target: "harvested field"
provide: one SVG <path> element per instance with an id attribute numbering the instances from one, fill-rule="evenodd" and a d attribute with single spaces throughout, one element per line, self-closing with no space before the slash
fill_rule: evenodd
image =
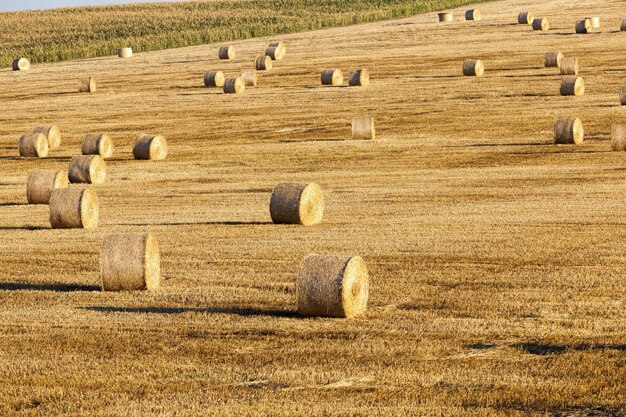
<path id="1" fill-rule="evenodd" d="M 216 69 L 232 76 L 247 68 L 275 37 L 232 42 L 238 53 L 234 60 L 219 61 L 216 44 L 134 55 L 128 60 L 110 57 L 52 64 L 34 64 L 28 72 L 0 69 L 0 355 L 0 415 L 194 415 L 261 416 L 269 415 L 484 416 L 622 416 L 626 414 L 626 219 L 621 215 L 626 197 L 626 152 L 611 152 L 611 124 L 626 123 L 626 106 L 619 106 L 619 90 L 624 84 L 624 33 L 618 32 L 625 4 L 620 0 L 507 0 L 481 4 L 482 22 L 465 22 L 465 8 L 454 9 L 455 23 L 440 24 L 435 13 L 397 20 L 281 36 L 289 53 L 268 72 L 259 73 L 259 85 L 236 96 L 203 86 L 203 73 Z M 26 183 L 31 169 L 67 169 L 71 156 L 80 154 L 84 133 L 107 132 L 115 144 L 115 154 L 107 162 L 107 183 L 95 187 L 100 205 L 98 229 L 51 230 L 47 206 L 26 206 Z M 370 274 L 368 312 L 356 319 L 302 318 L 296 314 L 296 279 L 302 259 L 309 253 L 361 255 Z M 100 292 L 99 259 L 103 236 L 114 233 L 152 233 L 159 241 L 162 281 L 158 292 Z M 268 211 L 272 187 L 283 181 L 319 184 L 326 198 L 323 222 L 316 226 L 273 225 Z M 58 124 L 64 142 L 45 159 L 19 160 L 17 146 L 20 136 L 40 124 Z M 561 77 L 557 68 L 544 68 L 544 54 L 550 50 L 577 57 L 587 88 L 585 97 L 560 97 Z M 321 86 L 320 73 L 324 68 L 369 69 L 370 85 L 363 88 Z M 142 132 L 166 136 L 169 156 L 163 161 L 134 161 L 133 142 Z M 585 124 L 583 145 L 554 145 L 554 120 L 577 117 Z M 372 115 L 376 121 L 376 140 L 349 141 L 354 115 Z M 516 22 L 523 9 L 550 20 L 551 30 L 543 33 Z M 587 15 L 601 17 L 601 33 L 574 35 L 574 22 Z M 464 59 L 482 59 L 488 69 L 483 77 L 462 77 Z M 77 73 L 92 75 L 99 81 L 96 94 L 77 93 Z"/>

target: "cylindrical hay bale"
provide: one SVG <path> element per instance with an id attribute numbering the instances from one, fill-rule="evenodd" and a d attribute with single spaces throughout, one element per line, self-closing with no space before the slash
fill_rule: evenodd
<path id="1" fill-rule="evenodd" d="M 469 21 L 470 20 L 478 21 L 481 20 L 481 13 L 479 9 L 469 9 L 471 10 L 467 10 L 465 14 L 465 19 Z"/>
<path id="2" fill-rule="evenodd" d="M 43 158 L 47 156 L 49 148 L 48 141 L 46 137 L 43 133 L 31 133 L 22 136 L 19 141 L 19 152 L 20 156 L 24 157 Z"/>
<path id="3" fill-rule="evenodd" d="M 370 116 L 355 116 L 352 120 L 352 139 L 357 140 L 371 140 L 375 139 L 376 133 L 375 131 L 374 118 Z"/>
<path id="4" fill-rule="evenodd" d="M 130 58 L 133 56 L 133 52 L 132 48 L 128 47 L 123 47 L 125 48 L 118 48 L 117 53 L 119 58 Z"/>
<path id="5" fill-rule="evenodd" d="M 28 59 L 24 58 L 18 58 L 13 61 L 12 65 L 12 69 L 15 71 L 25 71 L 30 69 L 30 62 Z"/>
<path id="6" fill-rule="evenodd" d="M 575 144 L 579 145 L 583 143 L 584 137 L 584 129 L 582 121 L 576 117 L 572 119 L 557 119 L 554 124 L 554 138 L 556 144 Z"/>
<path id="7" fill-rule="evenodd" d="M 223 88 L 224 93 L 235 94 L 239 94 L 244 92 L 246 84 L 242 77 L 230 77 L 225 80 Z"/>
<path id="8" fill-rule="evenodd" d="M 621 31 L 626 31 L 626 19 L 625 19 L 621 21 L 620 30 Z"/>
<path id="9" fill-rule="evenodd" d="M 273 190 L 270 202 L 270 213 L 272 220 L 275 224 L 299 224 L 307 226 L 314 225 L 320 223 L 322 219 L 324 210 L 324 197 L 321 188 L 315 183 L 304 184 L 294 183 L 280 183 Z"/>
<path id="10" fill-rule="evenodd" d="M 34 169 L 29 176 L 27 186 L 27 200 L 29 204 L 48 204 L 53 191 L 58 188 L 64 188 L 68 186 L 68 177 L 67 172 L 47 169 Z"/>
<path id="11" fill-rule="evenodd" d="M 271 56 L 269 57 L 273 60 L 279 60 L 283 59 L 286 54 L 286 47 L 284 43 L 282 42 L 272 42 L 266 50 L 265 53 L 266 56 Z"/>
<path id="12" fill-rule="evenodd" d="M 548 68 L 552 67 L 561 68 L 562 65 L 563 55 L 561 52 L 548 52 L 545 54 L 544 61 L 544 65 L 547 69 Z"/>
<path id="13" fill-rule="evenodd" d="M 61 143 L 61 139 L 62 137 L 60 129 L 55 125 L 46 125 L 42 126 L 37 126 L 33 131 L 33 133 L 43 133 L 47 137 L 49 149 L 55 149 L 60 147 Z"/>
<path id="14" fill-rule="evenodd" d="M 343 72 L 339 69 L 324 69 L 321 74 L 321 81 L 322 85 L 330 85 L 337 86 L 343 84 Z"/>
<path id="15" fill-rule="evenodd" d="M 230 46 L 224 46 L 220 47 L 218 51 L 218 55 L 219 59 L 234 59 L 236 55 L 234 47 L 229 45 Z"/>
<path id="16" fill-rule="evenodd" d="M 78 188 L 60 188 L 54 190 L 51 195 L 49 203 L 50 217 L 50 221 L 52 229 L 82 228 L 89 229 L 97 227 L 99 219 L 99 205 L 97 196 L 94 190 Z"/>
<path id="17" fill-rule="evenodd" d="M 576 33 L 580 34 L 584 34 L 588 33 L 592 31 L 592 24 L 590 19 L 583 19 L 581 20 L 580 20 L 576 23 L 575 28 Z"/>
<path id="18" fill-rule="evenodd" d="M 269 56 L 265 55 L 261 55 L 256 57 L 255 62 L 255 69 L 261 71 L 266 70 L 270 70 L 272 67 L 272 58 Z"/>
<path id="19" fill-rule="evenodd" d="M 257 75 L 256 70 L 248 70 L 250 71 L 245 71 L 241 73 L 241 77 L 246 87 L 255 87 L 257 84 L 258 79 Z"/>
<path id="20" fill-rule="evenodd" d="M 585 85 L 584 81 L 582 77 L 571 76 L 569 77 L 565 77 L 561 83 L 560 92 L 561 96 L 583 96 L 585 92 Z"/>
<path id="21" fill-rule="evenodd" d="M 620 101 L 621 105 L 626 105 L 626 86 L 624 87 L 622 87 L 620 93 Z"/>
<path id="22" fill-rule="evenodd" d="M 611 139 L 612 151 L 626 151 L 626 124 L 615 124 L 612 126 Z"/>
<path id="23" fill-rule="evenodd" d="M 104 159 L 108 159 L 112 156 L 114 148 L 113 143 L 109 135 L 105 133 L 89 133 L 84 136 L 81 150 L 83 155 L 98 155 Z"/>
<path id="24" fill-rule="evenodd" d="M 68 176 L 70 183 L 82 183 L 99 185 L 104 183 L 106 179 L 106 165 L 104 160 L 98 155 L 81 155 L 72 157 L 69 165 Z"/>
<path id="25" fill-rule="evenodd" d="M 136 141 L 133 150 L 133 155 L 136 160 L 165 160 L 168 153 L 167 143 L 165 137 L 158 135 L 152 135 L 142 134 Z"/>
<path id="26" fill-rule="evenodd" d="M 449 12 L 441 12 L 439 13 L 438 14 L 439 22 L 451 22 L 454 20 L 453 13 Z"/>
<path id="27" fill-rule="evenodd" d="M 100 259 L 100 272 L 102 291 L 108 291 L 157 290 L 160 285 L 160 256 L 157 238 L 150 234 L 117 234 L 104 236 Z"/>
<path id="28" fill-rule="evenodd" d="M 594 16 L 589 18 L 588 18 L 591 22 L 592 29 L 596 30 L 599 29 L 600 29 L 600 17 L 598 16 Z"/>
<path id="29" fill-rule="evenodd" d="M 468 59 L 464 61 L 463 68 L 463 74 L 466 76 L 475 76 L 479 77 L 484 75 L 484 65 L 482 60 Z"/>
<path id="30" fill-rule="evenodd" d="M 518 23 L 521 24 L 525 24 L 532 25 L 534 18 L 534 16 L 532 12 L 525 11 L 518 14 Z"/>
<path id="31" fill-rule="evenodd" d="M 533 30 L 540 31 L 548 31 L 550 28 L 550 24 L 548 19 L 546 18 L 535 18 L 532 23 Z"/>
<path id="32" fill-rule="evenodd" d="M 79 79 L 78 90 L 80 92 L 87 92 L 91 93 L 96 92 L 96 82 L 94 77 L 84 77 Z"/>
<path id="33" fill-rule="evenodd" d="M 369 86 L 369 74 L 367 69 L 357 69 L 350 74 L 349 79 L 349 86 Z"/>
<path id="34" fill-rule="evenodd" d="M 564 57 L 561 62 L 560 71 L 561 75 L 578 75 L 579 67 L 577 58 Z"/>
<path id="35" fill-rule="evenodd" d="M 206 73 L 205 72 L 204 81 L 205 86 L 210 87 L 223 87 L 225 79 L 224 73 L 221 71 L 211 71 Z"/>
<path id="36" fill-rule="evenodd" d="M 305 257 L 301 265 L 297 280 L 297 292 L 298 314 L 305 316 L 317 316 L 351 318 L 363 314 L 366 310 L 369 293 L 369 277 L 367 267 L 363 259 L 358 256 L 347 256 L 310 254 Z"/>

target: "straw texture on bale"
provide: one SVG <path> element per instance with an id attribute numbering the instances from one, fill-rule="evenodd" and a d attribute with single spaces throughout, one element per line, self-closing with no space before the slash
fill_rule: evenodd
<path id="1" fill-rule="evenodd" d="M 208 87 L 224 87 L 225 77 L 223 71 L 211 71 L 206 73 L 205 72 L 204 81 L 204 85 Z"/>
<path id="2" fill-rule="evenodd" d="M 611 132 L 611 145 L 613 151 L 626 151 L 626 124 L 613 124 Z"/>
<path id="3" fill-rule="evenodd" d="M 626 31 L 626 19 L 622 20 L 620 27 L 620 31 Z"/>
<path id="4" fill-rule="evenodd" d="M 97 185 L 104 184 L 106 179 L 106 162 L 98 155 L 81 155 L 79 156 L 73 156 L 70 161 L 68 173 L 68 178 L 71 183 L 78 183 L 95 184 Z"/>
<path id="5" fill-rule="evenodd" d="M 343 84 L 343 72 L 339 69 L 324 69 L 321 74 L 321 81 L 322 85 L 330 85 L 337 86 Z"/>
<path id="6" fill-rule="evenodd" d="M 468 59 L 464 61 L 463 68 L 463 74 L 466 76 L 475 76 L 479 77 L 484 75 L 484 65 L 482 60 Z"/>
<path id="7" fill-rule="evenodd" d="M 75 188 L 58 188 L 52 192 L 49 203 L 51 228 L 56 229 L 79 228 L 91 229 L 97 227 L 99 219 L 99 205 L 97 196 L 95 192 L 89 189 Z"/>
<path id="8" fill-rule="evenodd" d="M 19 141 L 19 152 L 20 156 L 24 157 L 43 158 L 48 155 L 49 148 L 48 141 L 46 137 L 43 133 L 30 133 L 22 136 Z"/>
<path id="9" fill-rule="evenodd" d="M 133 56 L 133 52 L 132 48 L 128 47 L 124 47 L 126 48 L 118 48 L 117 54 L 118 52 L 118 57 L 123 58 L 130 58 Z"/>
<path id="10" fill-rule="evenodd" d="M 12 69 L 15 71 L 25 71 L 30 69 L 30 62 L 28 59 L 24 58 L 18 58 L 13 61 L 12 65 Z"/>
<path id="11" fill-rule="evenodd" d="M 272 58 L 269 56 L 265 55 L 261 55 L 256 57 L 255 62 L 255 69 L 260 71 L 269 70 L 272 68 Z"/>
<path id="12" fill-rule="evenodd" d="M 160 256 L 157 238 L 150 234 L 116 234 L 104 236 L 100 257 L 100 272 L 102 291 L 108 291 L 158 290 L 160 284 Z"/>
<path id="13" fill-rule="evenodd" d="M 561 84 L 560 91 L 561 96 L 583 96 L 585 92 L 585 85 L 583 77 L 570 76 L 564 78 Z"/>
<path id="14" fill-rule="evenodd" d="M 371 140 L 375 139 L 376 133 L 375 131 L 374 118 L 370 116 L 355 116 L 352 120 L 352 139 L 357 140 Z"/>
<path id="15" fill-rule="evenodd" d="M 596 30 L 600 28 L 600 17 L 598 16 L 594 16 L 588 18 L 591 22 L 592 29 Z"/>
<path id="16" fill-rule="evenodd" d="M 88 133 L 83 138 L 81 150 L 83 155 L 98 155 L 104 159 L 108 159 L 112 156 L 114 148 L 113 143 L 109 135 L 105 133 Z"/>
<path id="17" fill-rule="evenodd" d="M 533 30 L 539 31 L 548 31 L 550 28 L 550 23 L 548 19 L 546 18 L 535 18 L 532 23 L 532 26 Z"/>
<path id="18" fill-rule="evenodd" d="M 225 80 L 223 88 L 224 93 L 235 94 L 239 94 L 244 92 L 246 84 L 243 78 L 241 77 L 230 77 Z"/>
<path id="19" fill-rule="evenodd" d="M 68 176 L 66 172 L 57 170 L 43 169 L 34 169 L 29 176 L 27 186 L 27 202 L 30 204 L 48 204 L 52 193 L 55 189 L 68 187 Z"/>
<path id="20" fill-rule="evenodd" d="M 278 224 L 299 224 L 307 226 L 320 223 L 323 217 L 324 207 L 324 195 L 319 185 L 312 183 L 307 184 L 291 183 L 279 183 L 274 189 L 271 196 L 270 205 L 270 213 L 273 223 Z"/>
<path id="21" fill-rule="evenodd" d="M 351 72 L 349 79 L 349 86 L 369 86 L 369 74 L 367 69 L 358 69 Z"/>
<path id="22" fill-rule="evenodd" d="M 524 24 L 531 25 L 534 19 L 534 16 L 532 12 L 525 11 L 518 14 L 518 23 L 520 24 Z"/>
<path id="23" fill-rule="evenodd" d="M 253 87 L 257 86 L 258 79 L 257 75 L 256 70 L 249 70 L 241 73 L 241 77 L 246 87 Z"/>
<path id="24" fill-rule="evenodd" d="M 168 149 L 165 137 L 158 135 L 141 134 L 136 141 L 133 150 L 133 155 L 136 160 L 166 160 L 168 153 Z"/>
<path id="25" fill-rule="evenodd" d="M 471 10 L 467 10 L 465 14 L 465 19 L 469 21 L 470 20 L 477 21 L 481 20 L 481 13 L 479 9 L 469 9 Z"/>
<path id="26" fill-rule="evenodd" d="M 561 75 L 578 75 L 579 69 L 578 59 L 570 57 L 564 57 L 561 61 L 560 71 Z"/>
<path id="27" fill-rule="evenodd" d="M 553 67 L 560 68 L 562 64 L 563 54 L 560 52 L 547 52 L 544 57 L 544 67 L 548 68 Z"/>
<path id="28" fill-rule="evenodd" d="M 584 139 L 584 129 L 582 121 L 576 117 L 571 119 L 557 119 L 554 124 L 554 138 L 556 144 L 575 144 L 579 145 L 583 143 Z"/>
<path id="29" fill-rule="evenodd" d="M 226 60 L 230 59 L 234 59 L 236 56 L 235 48 L 234 47 L 229 45 L 230 46 L 224 46 L 220 47 L 218 51 L 218 55 L 219 59 L 226 59 Z"/>
<path id="30" fill-rule="evenodd" d="M 284 58 L 286 54 L 286 45 L 282 42 L 274 42 L 269 45 L 265 52 L 265 55 L 270 57 L 273 60 L 280 60 Z"/>
<path id="31" fill-rule="evenodd" d="M 588 33 L 592 31 L 592 23 L 590 19 L 583 19 L 578 21 L 575 25 L 575 29 L 576 33 L 580 34 L 584 34 Z"/>
<path id="32" fill-rule="evenodd" d="M 33 131 L 33 133 L 42 133 L 47 137 L 48 145 L 49 149 L 56 149 L 60 147 L 62 137 L 60 129 L 55 125 L 45 125 L 43 126 L 37 126 Z"/>
<path id="33" fill-rule="evenodd" d="M 309 254 L 304 259 L 301 265 L 297 280 L 297 294 L 298 314 L 305 316 L 316 316 L 350 318 L 361 315 L 366 311 L 369 292 L 369 277 L 367 267 L 363 259 L 358 256 L 325 255 Z"/>
<path id="34" fill-rule="evenodd" d="M 96 82 L 94 77 L 83 77 L 79 79 L 78 90 L 80 92 L 87 92 L 91 93 L 96 92 L 97 87 L 96 86 Z"/>
<path id="35" fill-rule="evenodd" d="M 439 22 L 452 22 L 454 18 L 453 15 L 453 13 L 449 12 L 442 12 L 438 13 Z"/>
<path id="36" fill-rule="evenodd" d="M 284 42 L 282 41 L 274 41 L 269 44 L 268 47 L 276 47 L 282 49 L 286 49 L 286 46 Z"/>
<path id="37" fill-rule="evenodd" d="M 624 87 L 622 87 L 620 91 L 620 101 L 621 105 L 626 105 L 626 86 Z"/>

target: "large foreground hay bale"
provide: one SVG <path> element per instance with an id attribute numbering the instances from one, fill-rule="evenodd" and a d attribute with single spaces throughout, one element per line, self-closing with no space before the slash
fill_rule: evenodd
<path id="1" fill-rule="evenodd" d="M 578 21 L 575 25 L 575 30 L 577 34 L 583 34 L 590 33 L 592 30 L 592 23 L 590 19 L 585 18 Z"/>
<path id="2" fill-rule="evenodd" d="M 82 144 L 81 149 L 83 155 L 98 155 L 104 159 L 107 159 L 111 157 L 113 153 L 114 147 L 112 140 L 108 134 L 104 133 L 89 133 L 84 136 Z"/>
<path id="3" fill-rule="evenodd" d="M 136 141 L 133 150 L 133 155 L 136 160 L 164 160 L 167 158 L 168 152 L 167 142 L 164 136 L 158 135 L 141 134 Z"/>
<path id="4" fill-rule="evenodd" d="M 550 23 L 548 19 L 546 18 L 535 18 L 532 23 L 532 26 L 533 30 L 538 31 L 549 31 L 550 27 Z"/>
<path id="5" fill-rule="evenodd" d="M 265 55 L 261 55 L 256 57 L 255 62 L 255 69 L 259 71 L 270 70 L 272 67 L 272 58 L 269 56 Z"/>
<path id="6" fill-rule="evenodd" d="M 79 79 L 78 88 L 79 93 L 87 92 L 91 93 L 96 92 L 97 87 L 96 86 L 96 82 L 94 77 L 83 77 Z"/>
<path id="7" fill-rule="evenodd" d="M 439 22 L 451 22 L 454 20 L 453 13 L 449 12 L 439 12 L 438 14 Z"/>
<path id="8" fill-rule="evenodd" d="M 47 156 L 49 148 L 48 141 L 46 137 L 43 133 L 30 133 L 22 136 L 19 141 L 19 152 L 20 156 L 24 157 L 43 158 Z"/>
<path id="9" fill-rule="evenodd" d="M 558 144 L 575 144 L 579 145 L 583 143 L 584 139 L 584 129 L 582 121 L 577 118 L 565 119 L 561 118 L 556 120 L 553 128 L 555 143 Z"/>
<path id="10" fill-rule="evenodd" d="M 204 85 L 208 87 L 224 87 L 225 77 L 223 71 L 211 71 L 204 74 Z"/>
<path id="11" fill-rule="evenodd" d="M 72 183 L 78 183 L 95 184 L 97 185 L 104 184 L 106 179 L 106 162 L 98 155 L 81 155 L 79 156 L 73 156 L 70 161 L 68 173 L 69 181 Z"/>
<path id="12" fill-rule="evenodd" d="M 367 268 L 363 259 L 358 256 L 325 255 L 309 254 L 304 259 L 301 265 L 297 280 L 297 301 L 299 314 L 306 316 L 341 317 L 350 318 L 363 314 L 366 310 L 369 293 L 369 277 Z"/>
<path id="13" fill-rule="evenodd" d="M 463 66 L 463 74 L 466 76 L 475 76 L 479 77 L 484 75 L 484 65 L 482 60 L 470 59 L 465 59 Z"/>
<path id="14" fill-rule="evenodd" d="M 625 86 L 621 88 L 620 93 L 620 101 L 621 105 L 626 105 L 626 86 Z"/>
<path id="15" fill-rule="evenodd" d="M 226 60 L 230 59 L 234 59 L 236 56 L 235 48 L 233 46 L 229 45 L 227 46 L 221 46 L 218 50 L 218 55 L 219 59 L 226 59 Z"/>
<path id="16" fill-rule="evenodd" d="M 561 84 L 560 91 L 561 96 L 583 96 L 585 92 L 585 85 L 583 77 L 570 76 L 564 78 Z"/>
<path id="17" fill-rule="evenodd" d="M 562 65 L 563 55 L 561 52 L 557 51 L 558 52 L 548 52 L 545 54 L 544 61 L 544 67 L 548 68 L 552 67 L 561 68 Z"/>
<path id="18" fill-rule="evenodd" d="M 579 70 L 579 66 L 577 58 L 564 57 L 561 62 L 560 71 L 561 75 L 578 75 Z"/>
<path id="19" fill-rule="evenodd" d="M 246 87 L 253 87 L 257 86 L 258 78 L 256 71 L 257 70 L 246 70 L 248 71 L 243 71 L 241 74 L 241 79 L 243 80 Z"/>
<path id="20" fill-rule="evenodd" d="M 64 171 L 45 169 L 34 169 L 29 176 L 27 184 L 27 200 L 29 204 L 48 204 L 52 193 L 55 189 L 68 187 L 68 174 Z"/>
<path id="21" fill-rule="evenodd" d="M 534 21 L 534 16 L 532 12 L 524 11 L 525 12 L 520 12 L 518 16 L 518 24 L 523 24 L 532 25 L 533 19 Z"/>
<path id="22" fill-rule="evenodd" d="M 123 47 L 125 48 L 118 48 L 117 53 L 119 58 L 130 58 L 133 56 L 133 52 L 132 48 L 128 47 Z"/>
<path id="23" fill-rule="evenodd" d="M 375 131 L 374 118 L 370 116 L 355 116 L 352 120 L 352 139 L 357 140 L 371 140 L 375 139 Z"/>
<path id="24" fill-rule="evenodd" d="M 343 84 L 343 72 L 339 69 L 324 69 L 321 74 L 321 81 L 322 85 L 330 85 L 337 86 Z"/>
<path id="25" fill-rule="evenodd" d="M 244 92 L 246 84 L 243 78 L 241 76 L 237 77 L 230 77 L 225 80 L 223 88 L 224 93 L 235 94 L 239 94 Z"/>
<path id="26" fill-rule="evenodd" d="M 323 217 L 324 207 L 324 195 L 319 185 L 312 183 L 307 184 L 291 183 L 279 183 L 274 189 L 271 196 L 270 205 L 270 213 L 272 220 L 275 224 L 299 224 L 307 226 L 320 223 Z"/>
<path id="27" fill-rule="evenodd" d="M 46 137 L 48 141 L 48 145 L 49 149 L 56 149 L 60 147 L 62 138 L 61 132 L 57 125 L 43 125 L 42 126 L 38 126 L 33 129 L 33 133 L 43 133 Z"/>
<path id="28" fill-rule="evenodd" d="M 612 124 L 611 139 L 611 145 L 613 151 L 626 151 L 626 124 Z"/>
<path id="29" fill-rule="evenodd" d="M 369 86 L 369 74 L 367 69 L 358 69 L 350 73 L 349 79 L 349 86 Z"/>
<path id="30" fill-rule="evenodd" d="M 116 234 L 104 236 L 100 259 L 100 272 L 102 291 L 108 291 L 157 290 L 160 285 L 160 256 L 157 238 L 150 234 Z"/>
<path id="31" fill-rule="evenodd" d="M 469 21 L 477 21 L 481 20 L 481 13 L 479 9 L 471 9 L 466 11 L 465 15 L 465 19 Z"/>
<path id="32" fill-rule="evenodd" d="M 18 58 L 13 61 L 12 66 L 13 71 L 25 71 L 30 69 L 30 61 L 26 58 Z"/>
<path id="33" fill-rule="evenodd" d="M 75 188 L 60 188 L 54 190 L 51 195 L 49 203 L 50 215 L 50 221 L 52 229 L 65 228 L 82 228 L 89 229 L 97 227 L 99 218 L 99 205 L 97 196 L 95 192 L 89 189 Z"/>

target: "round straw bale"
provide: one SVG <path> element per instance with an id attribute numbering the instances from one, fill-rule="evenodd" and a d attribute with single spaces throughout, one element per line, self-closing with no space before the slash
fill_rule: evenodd
<path id="1" fill-rule="evenodd" d="M 545 54 L 544 61 L 544 65 L 546 68 L 553 67 L 560 68 L 562 64 L 563 54 L 560 52 L 548 52 Z"/>
<path id="2" fill-rule="evenodd" d="M 585 91 L 585 85 L 583 77 L 569 76 L 564 78 L 561 84 L 560 91 L 561 96 L 580 96 L 584 95 Z"/>
<path id="3" fill-rule="evenodd" d="M 620 95 L 620 101 L 621 105 L 626 105 L 626 86 L 625 86 L 621 88 Z"/>
<path id="4" fill-rule="evenodd" d="M 157 290 L 160 285 L 160 256 L 157 238 L 150 234 L 116 234 L 104 236 L 100 259 L 100 272 L 102 291 L 108 291 Z"/>
<path id="5" fill-rule="evenodd" d="M 270 47 L 266 48 L 265 55 L 270 57 L 273 60 L 279 60 L 283 59 L 286 54 L 286 49 L 283 43 L 283 46 L 271 46 L 271 44 L 270 43 Z"/>
<path id="6" fill-rule="evenodd" d="M 206 73 L 205 72 L 204 81 L 204 85 L 208 87 L 223 87 L 225 79 L 224 73 L 221 71 L 211 71 Z"/>
<path id="7" fill-rule="evenodd" d="M 43 158 L 47 156 L 49 148 L 48 141 L 46 137 L 43 133 L 30 133 L 22 136 L 19 141 L 19 152 L 20 156 L 25 157 Z"/>
<path id="8" fill-rule="evenodd" d="M 68 173 L 69 181 L 72 183 L 83 183 L 100 185 L 105 183 L 106 177 L 106 165 L 104 160 L 98 155 L 81 155 L 79 156 L 73 156 L 70 161 Z"/>
<path id="9" fill-rule="evenodd" d="M 470 20 L 478 21 L 481 20 L 481 13 L 479 9 L 469 9 L 471 10 L 467 10 L 465 14 L 465 19 L 469 21 Z"/>
<path id="10" fill-rule="evenodd" d="M 463 65 L 463 74 L 466 76 L 475 76 L 479 77 L 484 75 L 484 65 L 482 60 L 466 59 Z"/>
<path id="11" fill-rule="evenodd" d="M 241 72 L 241 78 L 242 78 L 244 82 L 246 87 L 253 87 L 257 85 L 258 79 L 257 75 L 256 70 L 250 70 L 246 71 Z"/>
<path id="12" fill-rule="evenodd" d="M 87 92 L 91 93 L 96 92 L 96 82 L 94 77 L 83 77 L 79 79 L 78 90 L 80 92 Z"/>
<path id="13" fill-rule="evenodd" d="M 439 22 L 451 22 L 454 20 L 453 13 L 449 12 L 441 12 L 439 13 L 438 14 Z"/>
<path id="14" fill-rule="evenodd" d="M 349 86 L 369 86 L 369 74 L 367 69 L 358 69 L 350 73 L 349 80 Z"/>
<path id="15" fill-rule="evenodd" d="M 218 51 L 218 55 L 219 59 L 234 59 L 236 56 L 235 49 L 233 46 L 229 45 L 230 46 L 224 46 L 220 47 Z"/>
<path id="16" fill-rule="evenodd" d="M 29 204 L 48 204 L 53 191 L 58 188 L 64 188 L 68 186 L 68 174 L 64 171 L 45 169 L 34 169 L 29 176 L 27 186 L 27 200 Z"/>
<path id="17" fill-rule="evenodd" d="M 103 159 L 107 159 L 112 156 L 114 147 L 111 139 L 109 135 L 105 133 L 89 133 L 84 136 L 81 150 L 83 155 L 100 155 Z"/>
<path id="18" fill-rule="evenodd" d="M 564 57 L 561 61 L 560 71 L 561 75 L 578 75 L 579 70 L 579 66 L 577 58 L 568 57 Z"/>
<path id="19" fill-rule="evenodd" d="M 325 255 L 309 254 L 304 259 L 301 265 L 297 280 L 297 293 L 298 313 L 304 316 L 342 317 L 351 318 L 363 314 L 366 310 L 369 293 L 369 277 L 367 267 L 363 259 L 358 256 Z"/>
<path id="20" fill-rule="evenodd" d="M 32 133 L 43 133 L 47 137 L 49 149 L 55 149 L 60 147 L 61 143 L 61 139 L 62 137 L 60 129 L 55 125 L 45 125 L 41 126 L 36 126 Z"/>
<path id="21" fill-rule="evenodd" d="M 261 71 L 266 70 L 270 70 L 272 67 L 272 58 L 269 56 L 265 55 L 261 55 L 256 57 L 255 62 L 255 69 Z"/>
<path id="22" fill-rule="evenodd" d="M 270 213 L 272 220 L 275 224 L 299 224 L 307 226 L 317 224 L 321 222 L 323 216 L 324 206 L 324 197 L 321 188 L 315 183 L 304 184 L 294 183 L 279 183 L 274 189 L 271 196 L 270 205 Z"/>
<path id="23" fill-rule="evenodd" d="M 532 25 L 533 19 L 534 21 L 534 16 L 532 12 L 525 11 L 518 14 L 518 23 L 521 24 L 525 24 Z"/>
<path id="24" fill-rule="evenodd" d="M 370 116 L 355 116 L 352 120 L 352 139 L 357 140 L 371 140 L 375 139 L 376 132 L 375 131 L 374 118 Z"/>
<path id="25" fill-rule="evenodd" d="M 596 30 L 600 28 L 600 17 L 598 16 L 593 16 L 588 18 L 591 22 L 592 29 Z"/>
<path id="26" fill-rule="evenodd" d="M 626 19 L 621 20 L 620 31 L 626 31 Z"/>
<path id="27" fill-rule="evenodd" d="M 585 34 L 591 32 L 592 28 L 592 24 L 590 19 L 585 18 L 585 19 L 580 20 L 576 23 L 575 28 L 576 33 L 581 34 Z"/>
<path id="28" fill-rule="evenodd" d="M 240 76 L 238 77 L 230 77 L 225 80 L 223 88 L 224 93 L 239 94 L 244 92 L 246 84 L 243 78 Z"/>
<path id="29" fill-rule="evenodd" d="M 583 143 L 584 137 L 584 129 L 582 121 L 576 117 L 571 119 L 557 119 L 554 124 L 554 138 L 556 144 L 575 144 L 579 145 Z"/>
<path id="30" fill-rule="evenodd" d="M 119 58 L 130 58 L 133 56 L 133 52 L 132 48 L 128 47 L 123 47 L 125 48 L 118 48 L 117 53 Z"/>
<path id="31" fill-rule="evenodd" d="M 550 23 L 548 19 L 546 18 L 535 18 L 532 23 L 532 26 L 533 30 L 539 31 L 548 31 L 550 28 Z"/>
<path id="32" fill-rule="evenodd" d="M 15 71 L 25 71 L 30 69 L 30 62 L 28 59 L 24 58 L 18 58 L 13 61 L 12 65 L 12 69 Z"/>
<path id="33" fill-rule="evenodd" d="M 626 124 L 612 124 L 611 139 L 611 145 L 613 151 L 626 151 Z"/>
<path id="34" fill-rule="evenodd" d="M 97 195 L 93 190 L 81 188 L 58 188 L 53 191 L 49 200 L 50 218 L 51 227 L 54 229 L 73 228 L 80 228 L 91 229 L 97 227 L 99 219 L 99 205 Z"/>
<path id="35" fill-rule="evenodd" d="M 133 155 L 136 160 L 164 160 L 167 158 L 168 150 L 166 139 L 160 135 L 155 135 L 141 134 L 136 141 L 133 150 Z"/>
<path id="36" fill-rule="evenodd" d="M 324 69 L 321 74 L 321 81 L 322 85 L 330 85 L 337 86 L 343 84 L 343 72 L 339 69 Z"/>

